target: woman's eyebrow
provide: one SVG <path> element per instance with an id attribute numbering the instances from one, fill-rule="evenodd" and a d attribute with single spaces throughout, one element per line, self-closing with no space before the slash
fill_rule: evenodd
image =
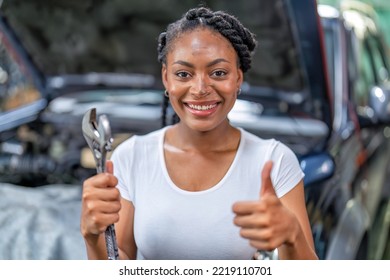
<path id="1" fill-rule="evenodd" d="M 229 61 L 223 58 L 218 58 L 210 62 L 205 66 L 210 67 L 222 62 L 226 62 L 229 63 Z M 185 66 L 192 68 L 196 67 L 191 63 L 185 61 L 179 60 L 177 61 L 176 61 L 172 64 L 177 64 Z"/>
<path id="2" fill-rule="evenodd" d="M 222 62 L 226 62 L 229 63 L 229 61 L 223 58 L 220 58 L 216 59 L 207 64 L 207 67 L 210 67 Z"/>
<path id="3" fill-rule="evenodd" d="M 188 62 L 180 60 L 176 61 L 172 64 L 177 64 L 185 66 L 192 68 L 194 68 L 194 65 Z"/>

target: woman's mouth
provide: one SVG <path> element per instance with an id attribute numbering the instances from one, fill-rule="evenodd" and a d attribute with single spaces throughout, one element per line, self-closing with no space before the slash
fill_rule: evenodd
<path id="1" fill-rule="evenodd" d="M 202 117 L 208 116 L 216 111 L 218 106 L 221 103 L 219 102 L 214 102 L 212 103 L 196 103 L 198 104 L 192 103 L 184 103 L 185 107 L 194 115 Z"/>
<path id="2" fill-rule="evenodd" d="M 190 107 L 192 109 L 200 111 L 206 111 L 211 109 L 217 106 L 217 103 L 209 105 L 201 105 L 187 104 L 189 108 Z"/>

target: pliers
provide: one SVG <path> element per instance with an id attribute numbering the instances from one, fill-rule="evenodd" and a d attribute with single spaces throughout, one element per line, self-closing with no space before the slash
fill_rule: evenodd
<path id="1" fill-rule="evenodd" d="M 112 144 L 113 140 L 111 134 L 111 130 L 109 121 L 106 115 L 101 115 L 97 123 L 96 110 L 97 109 L 93 108 L 86 112 L 83 118 L 82 123 L 82 129 L 84 137 L 93 154 L 95 160 L 97 173 L 102 173 L 106 171 L 106 162 L 107 152 L 112 150 Z M 118 247 L 117 246 L 114 224 L 110 224 L 107 228 L 105 232 L 106 247 L 109 260 L 115 260 L 119 259 Z"/>

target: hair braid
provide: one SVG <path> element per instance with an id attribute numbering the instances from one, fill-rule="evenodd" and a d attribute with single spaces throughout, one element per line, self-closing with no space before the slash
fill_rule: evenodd
<path id="1" fill-rule="evenodd" d="M 191 9 L 185 14 L 185 18 L 188 20 L 197 20 L 202 17 L 203 18 L 208 19 L 206 18 L 211 18 L 213 15 L 212 11 L 204 7 L 199 7 L 201 8 L 195 8 Z"/>
<path id="2" fill-rule="evenodd" d="M 166 32 L 162 32 L 159 36 L 158 41 L 158 45 L 157 49 L 158 53 L 158 61 L 160 62 L 164 62 L 165 64 L 165 58 L 166 54 L 165 50 L 166 44 L 166 40 L 167 34 Z"/>
<path id="3" fill-rule="evenodd" d="M 162 123 L 161 123 L 163 128 L 164 127 L 168 124 L 167 123 L 166 119 L 168 104 L 169 106 L 169 98 L 165 95 L 163 95 L 162 110 L 162 114 L 161 119 Z"/>
<path id="4" fill-rule="evenodd" d="M 229 40 L 236 51 L 238 55 L 240 62 L 240 66 L 244 73 L 251 68 L 251 58 L 253 50 L 256 46 L 256 42 L 254 39 L 254 35 L 247 30 L 236 18 L 228 14 L 221 12 L 215 12 L 213 18 L 209 19 L 208 23 L 217 31 L 222 35 Z"/>

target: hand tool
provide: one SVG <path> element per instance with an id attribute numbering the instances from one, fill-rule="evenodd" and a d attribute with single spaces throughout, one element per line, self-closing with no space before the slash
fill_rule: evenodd
<path id="1" fill-rule="evenodd" d="M 97 173 L 102 173 L 106 171 L 106 162 L 107 152 L 112 150 L 112 144 L 113 140 L 111 134 L 111 130 L 109 121 L 106 115 L 99 116 L 99 120 L 97 121 L 96 113 L 96 109 L 92 108 L 86 112 L 83 118 L 82 123 L 82 131 L 88 145 L 92 151 L 95 160 Z M 107 228 L 105 232 L 106 247 L 109 260 L 115 260 L 119 259 L 119 255 L 118 250 L 115 233 L 115 229 L 114 224 L 110 224 Z"/>
<path id="2" fill-rule="evenodd" d="M 258 260 L 278 260 L 278 250 L 276 249 L 272 250 L 257 250 L 253 257 L 253 259 Z"/>

